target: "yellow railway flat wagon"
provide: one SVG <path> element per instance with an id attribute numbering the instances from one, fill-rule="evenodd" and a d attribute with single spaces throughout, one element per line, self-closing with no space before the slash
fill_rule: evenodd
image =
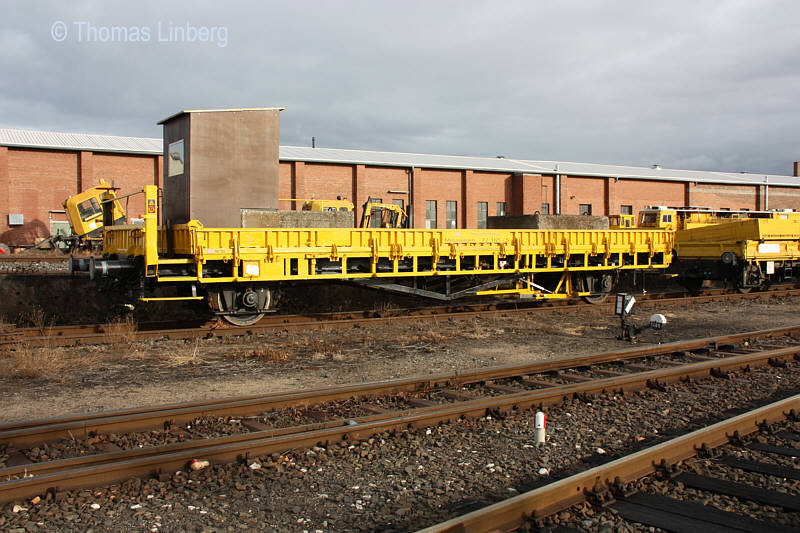
<path id="1" fill-rule="evenodd" d="M 711 225 L 675 231 L 675 254 L 679 261 L 675 263 L 690 276 L 712 279 L 730 279 L 743 291 L 773 281 L 796 278 L 800 267 L 800 223 L 795 216 L 775 216 L 771 218 L 735 219 Z"/>
<path id="2" fill-rule="evenodd" d="M 625 269 L 667 269 L 672 258 L 673 232 L 661 229 L 567 230 L 280 228 L 205 228 L 198 220 L 168 228 L 156 228 L 157 213 L 147 211 L 144 224 L 106 228 L 104 247 L 105 258 L 90 266 L 93 274 L 115 275 L 127 285 L 148 288 L 169 285 L 182 286 L 184 295 L 170 299 L 207 299 L 214 310 L 236 324 L 250 323 L 267 311 L 273 299 L 269 292 L 283 283 L 344 280 L 372 287 L 448 300 L 464 296 L 488 294 L 513 294 L 529 298 L 603 297 L 612 289 L 615 273 Z M 156 187 L 145 187 L 147 206 L 155 204 Z M 148 301 L 155 299 L 142 293 L 139 300 Z"/>

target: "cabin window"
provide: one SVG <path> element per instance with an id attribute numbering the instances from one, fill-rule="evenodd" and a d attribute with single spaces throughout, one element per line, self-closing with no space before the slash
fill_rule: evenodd
<path id="1" fill-rule="evenodd" d="M 658 221 L 658 213 L 650 212 L 641 213 L 641 217 L 640 226 L 655 226 Z"/>
<path id="2" fill-rule="evenodd" d="M 102 212 L 102 210 L 96 198 L 90 198 L 78 204 L 78 208 L 80 216 L 83 221 L 86 221 L 98 214 Z"/>

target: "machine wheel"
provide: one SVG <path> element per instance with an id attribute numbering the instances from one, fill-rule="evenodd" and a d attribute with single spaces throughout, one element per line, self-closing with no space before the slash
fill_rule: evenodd
<path id="1" fill-rule="evenodd" d="M 581 297 L 588 303 L 593 304 L 600 304 L 606 301 L 613 288 L 614 284 L 613 276 L 610 274 L 585 274 L 581 279 L 581 284 L 584 291 L 588 291 L 593 294 Z"/>
<path id="2" fill-rule="evenodd" d="M 209 291 L 209 305 L 215 311 L 222 313 L 222 318 L 229 323 L 236 326 L 250 326 L 261 320 L 271 304 L 272 300 L 271 292 L 265 288 L 239 287 L 233 288 L 216 289 Z"/>
<path id="3" fill-rule="evenodd" d="M 751 263 L 745 265 L 742 269 L 740 280 L 736 287 L 738 292 L 744 294 L 751 292 L 752 289 L 763 284 L 764 278 L 761 269 L 757 263 Z"/>

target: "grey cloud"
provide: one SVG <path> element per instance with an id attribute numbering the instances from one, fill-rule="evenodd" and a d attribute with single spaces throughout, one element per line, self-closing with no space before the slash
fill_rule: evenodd
<path id="1" fill-rule="evenodd" d="M 281 143 L 309 145 L 312 134 L 322 146 L 365 149 L 648 165 L 657 162 L 672 167 L 787 174 L 800 154 L 796 130 L 800 113 L 796 101 L 800 79 L 800 34 L 792 24 L 800 10 L 793 2 L 695 2 L 643 3 L 631 0 L 620 2 L 297 2 L 289 4 L 266 2 L 142 2 L 134 4 L 95 2 L 4 2 L 0 8 L 0 45 L 9 52 L 0 59 L 0 113 L 3 126 L 148 136 L 161 135 L 156 122 L 180 109 L 284 105 Z M 61 20 L 72 30 L 83 20 L 96 26 L 168 27 L 170 23 L 227 27 L 227 44 L 150 41 L 146 43 L 53 41 L 50 33 L 53 22 Z"/>

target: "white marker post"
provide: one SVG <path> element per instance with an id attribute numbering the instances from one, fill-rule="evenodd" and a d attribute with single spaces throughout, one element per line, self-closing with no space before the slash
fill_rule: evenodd
<path id="1" fill-rule="evenodd" d="M 537 445 L 545 443 L 546 435 L 546 414 L 540 411 L 535 414 L 535 423 L 534 434 L 535 442 Z"/>

